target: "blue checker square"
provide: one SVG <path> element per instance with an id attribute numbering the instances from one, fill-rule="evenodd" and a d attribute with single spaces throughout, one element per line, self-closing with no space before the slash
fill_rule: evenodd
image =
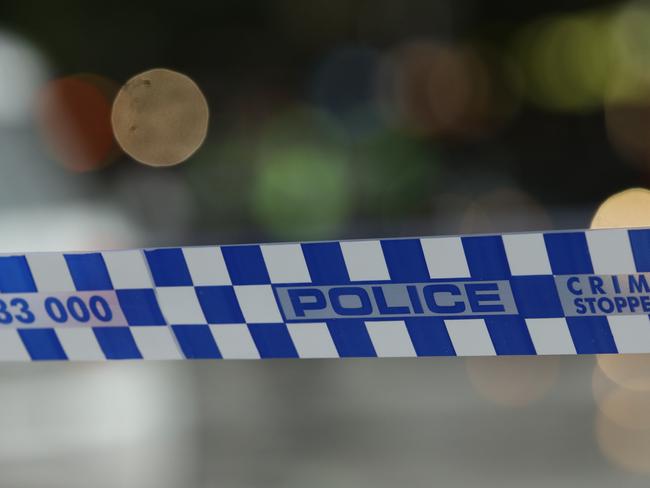
<path id="1" fill-rule="evenodd" d="M 376 352 L 370 338 L 364 321 L 357 319 L 335 319 L 327 322 L 327 326 L 340 357 L 376 357 Z"/>
<path id="2" fill-rule="evenodd" d="M 549 233 L 544 235 L 545 242 L 548 255 L 552 270 L 554 274 L 589 274 L 593 273 L 593 269 L 584 232 L 568 232 L 566 233 Z"/>
<path id="3" fill-rule="evenodd" d="M 524 319 L 518 316 L 504 315 L 486 317 L 485 322 L 495 350 L 498 355 L 532 355 L 536 354 L 534 346 Z"/>
<path id="4" fill-rule="evenodd" d="M 507 279 L 510 275 L 510 271 L 503 242 L 501 236 L 474 236 L 472 237 L 463 237 L 462 242 L 470 274 L 472 278 L 481 279 Z"/>
<path id="5" fill-rule="evenodd" d="M 392 240 L 382 240 L 381 244 L 389 273 L 392 280 L 400 282 L 425 282 L 430 280 L 429 272 L 426 263 L 420 240 L 418 239 L 396 239 Z"/>
<path id="6" fill-rule="evenodd" d="M 203 312 L 208 323 L 213 324 L 221 324 L 244 323 L 245 321 L 240 307 L 232 286 L 199 286 L 195 288 L 198 299 Z"/>
<path id="7" fill-rule="evenodd" d="M 578 354 L 616 353 L 617 349 L 608 322 L 607 317 L 599 316 L 592 316 L 588 317 L 567 317 L 566 319 L 571 336 Z"/>
<path id="8" fill-rule="evenodd" d="M 263 257 L 260 247 L 257 245 L 243 245 L 241 246 L 225 246 L 221 248 L 222 252 L 232 283 L 236 285 L 243 285 L 266 284 L 270 283 L 270 279 Z"/>
<path id="9" fill-rule="evenodd" d="M 326 243 L 312 243 L 302 244 L 303 253 L 313 284 L 344 284 L 350 281 L 339 242 L 328 242 Z"/>
<path id="10" fill-rule="evenodd" d="M 66 254 L 65 259 L 77 291 L 109 290 L 113 289 L 112 283 L 103 258 L 101 253 L 87 253 L 83 254 Z"/>
<path id="11" fill-rule="evenodd" d="M 217 359 L 222 357 L 208 325 L 174 325 L 172 328 L 185 357 L 192 359 Z"/>
<path id="12" fill-rule="evenodd" d="M 165 325 L 166 323 L 158 304 L 154 291 L 151 289 L 125 289 L 116 291 L 120 306 L 129 325 L 137 326 L 152 325 Z"/>
<path id="13" fill-rule="evenodd" d="M 25 256 L 10 256 L 8 257 L 0 257 L 0 291 L 4 293 L 36 292 L 37 289 Z"/>
<path id="14" fill-rule="evenodd" d="M 142 355 L 138 349 L 129 327 L 94 327 L 93 331 L 102 350 L 107 359 L 142 359 Z"/>
<path id="15" fill-rule="evenodd" d="M 160 287 L 167 286 L 192 286 L 192 281 L 191 276 L 181 249 L 179 248 L 167 248 L 165 249 L 145 250 L 145 254 L 155 285 Z"/>
<path id="16" fill-rule="evenodd" d="M 52 329 L 19 329 L 18 332 L 32 360 L 64 360 L 68 359 L 54 330 Z"/>
<path id="17" fill-rule="evenodd" d="M 260 358 L 292 358 L 299 357 L 285 324 L 249 324 L 248 327 L 254 342 L 260 354 Z"/>
<path id="18" fill-rule="evenodd" d="M 553 276 L 536 275 L 534 276 L 514 276 L 510 279 L 511 287 L 517 308 L 520 315 L 525 318 L 543 318 L 564 317 L 564 311 L 557 290 Z"/>
<path id="19" fill-rule="evenodd" d="M 405 323 L 415 350 L 418 356 L 453 356 L 456 354 L 443 319 L 436 317 L 415 317 L 406 319 Z"/>
<path id="20" fill-rule="evenodd" d="M 650 271 L 650 230 L 644 229 L 633 229 L 628 231 L 631 246 L 637 272 L 646 272 Z"/>

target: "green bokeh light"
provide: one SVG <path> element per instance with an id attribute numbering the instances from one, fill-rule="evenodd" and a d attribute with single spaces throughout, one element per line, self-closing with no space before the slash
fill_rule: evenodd
<path id="1" fill-rule="evenodd" d="M 282 239 L 323 237 L 335 232 L 345 221 L 349 205 L 348 169 L 346 156 L 339 151 L 306 144 L 282 148 L 265 155 L 262 159 L 253 189 L 253 211 L 260 225 L 274 236 Z"/>
<path id="2" fill-rule="evenodd" d="M 308 109 L 298 109 L 282 115 L 268 126 L 262 137 L 257 163 L 257 172 L 252 185 L 252 213 L 259 225 L 276 239 L 310 239 L 330 237 L 343 227 L 350 210 L 350 173 L 347 143 L 335 123 L 322 113 Z"/>
<path id="3" fill-rule="evenodd" d="M 612 75 L 617 69 L 617 59 L 614 49 L 611 16 L 608 12 L 592 12 L 547 18 L 525 27 L 515 39 L 515 53 L 526 79 L 526 95 L 534 103 L 544 109 L 563 112 L 583 112 L 598 109 L 602 104 L 606 89 Z"/>

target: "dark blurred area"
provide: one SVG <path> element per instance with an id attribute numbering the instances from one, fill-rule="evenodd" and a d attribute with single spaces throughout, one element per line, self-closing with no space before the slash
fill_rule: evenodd
<path id="1" fill-rule="evenodd" d="M 0 251 L 69 250 L 510 231 L 587 227 L 598 204 L 617 191 L 650 185 L 650 2 L 549 1 L 545 2 L 356 0 L 175 2 L 163 0 L 154 3 L 0 2 Z M 606 358 L 540 358 L 373 360 L 94 365 L 90 364 L 4 365 L 0 368 L 0 482 L 4 486 L 236 486 L 487 486 L 647 486 L 650 463 L 649 367 L 643 357 L 629 363 Z M 127 80 L 152 68 L 168 68 L 190 77 L 202 91 L 210 114 L 206 136 L 191 123 L 172 141 L 151 137 L 130 146 L 119 140 L 116 120 L 160 122 L 159 111 L 116 113 L 115 96 L 128 90 Z M 188 158 L 172 167 L 157 167 L 146 156 L 164 142 L 188 147 Z"/>
<path id="2" fill-rule="evenodd" d="M 650 10 L 645 3 L 560 2 L 540 4 L 499 2 L 397 2 L 373 1 L 157 3 L 92 6 L 79 2 L 15 2 L 1 6 L 6 102 L 5 130 L 19 130 L 38 120 L 28 163 L 9 162 L 60 180 L 63 190 L 48 182 L 49 204 L 89 200 L 107 202 L 147 233 L 146 244 L 223 242 L 446 233 L 474 230 L 461 224 L 468 209 L 489 203 L 488 213 L 508 214 L 530 204 L 546 215 L 544 219 L 503 216 L 510 226 L 493 219 L 491 231 L 586 225 L 593 206 L 614 191 L 646 183 L 650 148 L 644 147 L 650 89 L 646 48 L 650 48 Z M 108 103 L 119 86 L 136 73 L 155 67 L 166 67 L 189 75 L 203 90 L 211 111 L 209 134 L 199 152 L 179 167 L 159 173 L 146 172 L 127 157 L 100 147 L 90 159 L 80 163 L 73 157 L 75 136 L 87 145 L 110 145 L 105 132 L 76 129 L 61 135 L 61 117 L 47 117 L 47 103 L 18 105 L 12 86 L 23 95 L 60 97 L 70 120 L 86 128 L 109 111 L 74 87 L 65 99 L 53 84 L 75 77 L 95 88 L 101 83 Z M 7 205 L 33 203 L 32 191 L 46 198 L 30 177 L 29 184 L 13 181 L 5 191 Z M 21 144 L 12 136 L 14 149 L 21 152 Z M 500 206 L 498 197 L 504 190 L 508 196 Z M 162 201 L 160 192 L 174 197 Z"/>

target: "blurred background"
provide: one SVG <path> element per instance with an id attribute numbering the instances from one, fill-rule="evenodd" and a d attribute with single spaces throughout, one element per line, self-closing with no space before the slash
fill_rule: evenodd
<path id="1" fill-rule="evenodd" d="M 22 2 L 0 1 L 0 251 L 69 250 L 558 229 L 588 227 L 596 208 L 608 197 L 628 188 L 650 186 L 650 3 L 573 0 L 537 2 L 458 0 L 356 0 L 171 2 L 92 5 L 81 1 Z M 539 487 L 562 483 L 574 486 L 647 486 L 650 479 L 650 358 L 582 358 L 536 358 L 154 363 L 1 365 L 0 376 L 0 484 L 4 486 L 209 487 L 432 486 Z M 166 68 L 182 74 L 161 90 L 152 68 Z M 619 205 L 608 225 L 622 224 L 631 209 Z M 171 132 L 165 124 L 179 113 L 187 118 Z M 650 193 L 639 192 L 642 204 L 648 205 Z M 139 88 L 156 94 L 142 99 Z"/>

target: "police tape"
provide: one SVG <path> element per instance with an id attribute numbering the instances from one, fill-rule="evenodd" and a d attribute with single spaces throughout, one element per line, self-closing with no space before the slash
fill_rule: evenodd
<path id="1" fill-rule="evenodd" d="M 389 357 L 627 353 L 650 352 L 650 229 L 618 229 L 541 233 L 193 247 L 75 253 L 37 253 L 0 256 L 0 360 L 91 360 L 136 359 Z"/>

